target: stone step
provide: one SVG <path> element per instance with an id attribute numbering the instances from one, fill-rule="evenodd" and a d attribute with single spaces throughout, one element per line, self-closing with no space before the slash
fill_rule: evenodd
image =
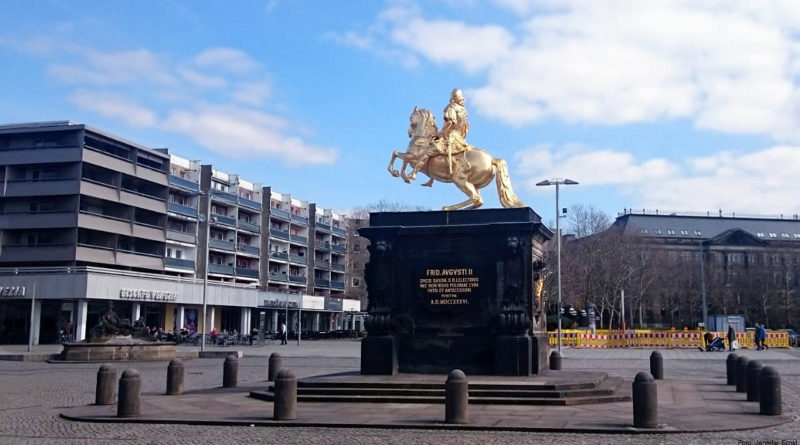
<path id="1" fill-rule="evenodd" d="M 623 378 L 613 377 L 604 380 L 593 388 L 567 391 L 558 391 L 519 389 L 515 390 L 501 389 L 476 389 L 470 384 L 470 394 L 469 403 L 478 404 L 511 405 L 574 405 L 598 403 L 610 403 L 631 400 L 630 395 L 617 393 L 623 382 Z M 405 385 L 373 387 L 338 387 L 329 382 L 329 386 L 317 385 L 298 389 L 298 402 L 378 403 L 405 403 L 444 404 L 444 388 L 441 384 L 434 388 L 409 388 Z M 266 391 L 252 391 L 250 397 L 270 401 L 274 400 L 274 387 L 270 386 Z"/>

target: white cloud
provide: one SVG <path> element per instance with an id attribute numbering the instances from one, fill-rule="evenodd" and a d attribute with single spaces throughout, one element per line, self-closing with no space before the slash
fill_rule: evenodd
<path id="1" fill-rule="evenodd" d="M 208 148 L 225 155 L 244 158 L 253 156 L 274 157 L 293 165 L 308 164 L 334 164 L 338 158 L 337 149 L 310 145 L 300 138 L 287 133 L 287 122 L 278 117 L 251 109 L 232 106 L 209 106 L 194 110 L 177 110 L 171 113 L 161 126 L 164 130 L 182 133 Z"/>
<path id="2" fill-rule="evenodd" d="M 713 209 L 751 214 L 775 214 L 800 211 L 800 204 L 796 197 L 800 195 L 800 183 L 796 179 L 800 166 L 800 146 L 776 146 L 748 153 L 724 151 L 708 156 L 687 159 L 681 164 L 658 158 L 640 160 L 628 153 L 587 147 L 562 147 L 557 151 L 547 146 L 540 146 L 519 152 L 515 158 L 517 171 L 522 173 L 525 186 L 529 191 L 543 193 L 547 191 L 535 186 L 535 182 L 558 176 L 576 180 L 585 186 L 617 186 L 621 192 L 630 198 L 634 206 L 674 211 L 702 211 Z"/>
<path id="3" fill-rule="evenodd" d="M 233 99 L 242 104 L 256 106 L 262 106 L 271 93 L 271 85 L 267 82 L 262 81 L 260 82 L 244 82 L 237 85 L 232 92 Z"/>
<path id="4" fill-rule="evenodd" d="M 244 73 L 253 71 L 257 68 L 258 64 L 253 58 L 243 51 L 234 48 L 220 47 L 208 49 L 198 54 L 194 60 L 197 66 L 205 68 L 218 68 L 236 73 Z"/>
<path id="5" fill-rule="evenodd" d="M 800 3 L 795 0 L 772 1 L 768 7 L 744 0 L 630 2 L 623 0 L 494 0 L 494 4 L 517 13 L 517 23 L 470 23 L 430 18 L 414 3 L 393 3 L 377 17 L 375 23 L 361 33 L 345 34 L 351 42 L 372 42 L 353 46 L 384 53 L 393 49 L 438 64 L 450 64 L 468 73 L 485 73 L 486 82 L 473 88 L 468 99 L 477 111 L 518 126 L 553 118 L 571 123 L 614 125 L 670 119 L 690 119 L 699 128 L 738 134 L 744 133 L 768 135 L 777 141 L 800 142 Z"/>
<path id="6" fill-rule="evenodd" d="M 69 63 L 54 63 L 48 70 L 49 74 L 66 83 L 85 84 L 96 86 L 102 86 L 128 84 L 135 82 L 147 82 L 162 85 L 177 85 L 177 78 L 165 69 L 166 63 L 157 55 L 144 49 L 106 53 L 83 47 L 70 46 L 70 52 L 79 56 L 82 60 L 77 63 L 74 59 Z"/>
<path id="7" fill-rule="evenodd" d="M 76 105 L 81 108 L 95 112 L 103 116 L 122 120 L 126 124 L 138 127 L 149 127 L 155 125 L 157 121 L 157 114 L 153 111 L 145 107 L 133 100 L 111 92 L 97 92 L 85 90 L 78 90 L 69 96 L 69 100 Z"/>

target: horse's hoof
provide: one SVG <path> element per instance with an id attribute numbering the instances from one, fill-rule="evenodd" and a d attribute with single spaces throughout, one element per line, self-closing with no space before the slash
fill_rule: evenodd
<path id="1" fill-rule="evenodd" d="M 394 177 L 399 177 L 399 172 L 395 171 L 390 171 L 390 174 Z"/>
<path id="2" fill-rule="evenodd" d="M 410 184 L 411 183 L 411 179 L 407 177 L 404 177 L 403 179 L 406 183 Z"/>

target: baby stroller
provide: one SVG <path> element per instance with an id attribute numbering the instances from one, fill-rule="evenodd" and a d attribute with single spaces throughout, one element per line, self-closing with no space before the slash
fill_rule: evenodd
<path id="1" fill-rule="evenodd" d="M 709 343 L 705 347 L 705 351 L 711 352 L 712 351 L 724 351 L 725 347 L 724 340 L 719 337 L 715 338 Z M 698 348 L 702 351 L 703 351 L 703 348 Z"/>

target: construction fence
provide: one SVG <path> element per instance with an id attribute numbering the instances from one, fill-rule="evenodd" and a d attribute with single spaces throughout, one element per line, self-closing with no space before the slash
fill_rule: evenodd
<path id="1" fill-rule="evenodd" d="M 596 330 L 594 334 L 586 330 L 562 330 L 562 345 L 577 348 L 700 348 L 706 346 L 703 337 L 704 332 L 696 331 L 645 330 L 630 330 L 622 331 Z M 765 345 L 769 347 L 782 348 L 790 348 L 788 332 L 768 332 L 766 336 Z M 740 347 L 746 349 L 755 348 L 754 332 L 737 332 L 736 337 Z M 549 346 L 557 346 L 557 331 L 548 331 Z M 726 348 L 728 347 L 727 332 L 711 332 L 716 337 L 724 338 Z"/>

